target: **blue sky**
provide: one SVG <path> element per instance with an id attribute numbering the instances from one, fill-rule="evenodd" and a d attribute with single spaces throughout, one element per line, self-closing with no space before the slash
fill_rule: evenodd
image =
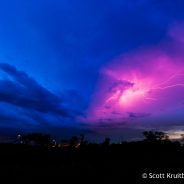
<path id="1" fill-rule="evenodd" d="M 138 48 L 153 46 L 159 43 L 167 33 L 169 27 L 176 22 L 181 22 L 184 18 L 184 14 L 183 10 L 184 2 L 181 0 L 118 0 L 87 1 L 83 0 L 34 0 L 30 1 L 18 0 L 0 0 L 0 56 L 2 77 L 0 86 L 1 96 L 0 108 L 3 109 L 0 116 L 2 127 L 18 128 L 22 130 L 26 129 L 31 130 L 35 127 L 53 127 L 57 126 L 66 128 L 79 129 L 81 128 L 73 122 L 73 116 L 80 114 L 84 115 L 90 103 L 96 87 L 99 77 L 99 72 L 102 67 L 118 56 Z M 39 102 L 39 95 L 45 94 L 46 98 Z M 56 114 L 63 110 L 69 116 Z M 9 94 L 8 98 L 13 98 L 8 100 L 4 98 L 3 94 Z M 51 108 L 43 112 L 43 106 L 48 106 Z M 9 93 L 14 89 L 19 95 Z M 24 83 L 19 79 L 24 77 Z M 10 80 L 11 84 L 6 81 Z M 13 74 L 9 71 L 14 71 Z"/>

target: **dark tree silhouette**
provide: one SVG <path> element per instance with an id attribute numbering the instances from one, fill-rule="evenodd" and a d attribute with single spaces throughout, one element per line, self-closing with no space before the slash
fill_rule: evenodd
<path id="1" fill-rule="evenodd" d="M 51 143 L 51 138 L 50 136 L 46 134 L 36 133 L 32 133 L 27 135 L 26 135 L 22 137 L 23 140 L 25 144 L 30 144 L 42 146 L 49 146 Z"/>
<path id="2" fill-rule="evenodd" d="M 82 143 L 83 142 L 85 138 L 84 134 L 80 134 L 80 142 Z"/>
<path id="3" fill-rule="evenodd" d="M 151 142 L 159 141 L 168 140 L 169 138 L 167 134 L 163 132 L 159 132 L 155 131 L 157 132 L 148 131 L 144 131 L 143 134 L 145 138 L 146 141 Z"/>
<path id="4" fill-rule="evenodd" d="M 84 134 L 80 134 L 80 146 L 84 146 L 87 145 L 87 140 L 85 140 L 85 138 Z"/>
<path id="5" fill-rule="evenodd" d="M 74 147 L 78 144 L 79 140 L 77 136 L 72 136 L 72 137 L 69 142 L 70 147 Z"/>
<path id="6" fill-rule="evenodd" d="M 110 138 L 105 138 L 104 143 L 103 141 L 102 145 L 107 146 L 111 145 L 110 144 Z"/>

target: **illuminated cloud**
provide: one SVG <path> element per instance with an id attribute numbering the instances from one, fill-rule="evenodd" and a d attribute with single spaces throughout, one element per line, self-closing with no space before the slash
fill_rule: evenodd
<path id="1" fill-rule="evenodd" d="M 150 114 L 151 117 L 160 115 L 160 121 L 163 122 L 163 113 L 166 120 L 172 108 L 178 107 L 182 108 L 182 104 L 184 97 L 184 63 L 183 61 L 184 55 L 182 51 L 184 50 L 183 35 L 184 28 L 183 24 L 176 24 L 174 28 L 172 26 L 167 36 L 170 36 L 170 41 L 162 41 L 157 46 L 138 49 L 127 54 L 123 54 L 107 64 L 106 66 L 102 68 L 101 77 L 88 114 L 89 121 L 97 121 L 102 118 L 109 119 L 116 121 L 118 114 L 122 118 L 129 118 L 146 117 L 138 115 Z"/>

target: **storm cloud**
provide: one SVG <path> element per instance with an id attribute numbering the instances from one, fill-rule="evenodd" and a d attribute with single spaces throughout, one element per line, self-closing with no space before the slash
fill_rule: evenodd
<path id="1" fill-rule="evenodd" d="M 1 113 L 0 117 L 1 121 L 10 121 L 14 119 L 14 123 L 16 124 L 16 119 L 23 122 L 28 122 L 28 119 L 31 119 L 37 122 L 41 123 L 45 123 L 45 125 L 49 125 L 49 122 L 56 121 L 57 123 L 58 119 L 63 121 L 66 119 L 74 119 L 78 115 L 83 113 L 78 109 L 74 109 L 75 104 L 80 96 L 75 92 L 68 91 L 58 95 L 52 92 L 40 85 L 37 81 L 30 77 L 24 72 L 17 69 L 13 66 L 6 63 L 0 63 L 1 74 L 2 76 L 0 82 L 0 99 L 1 105 L 6 106 L 6 110 L 14 108 L 15 113 L 12 118 L 10 113 L 6 112 L 6 115 Z M 72 101 L 67 101 L 72 98 Z M 4 104 L 10 104 L 8 106 Z M 19 112 L 21 111 L 21 116 Z"/>

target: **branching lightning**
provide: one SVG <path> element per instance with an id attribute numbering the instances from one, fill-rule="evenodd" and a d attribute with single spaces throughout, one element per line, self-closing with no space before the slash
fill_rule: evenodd
<path id="1" fill-rule="evenodd" d="M 174 73 L 176 74 L 171 75 L 168 79 L 158 84 L 154 85 L 154 87 L 150 87 L 153 86 L 149 84 L 149 85 L 137 79 L 137 80 L 133 82 L 135 84 L 127 89 L 123 89 L 125 90 L 120 89 L 116 90 L 105 102 L 105 103 L 114 102 L 119 102 L 123 105 L 125 105 L 135 101 L 141 98 L 145 103 L 148 101 L 155 101 L 158 99 L 150 96 L 149 92 L 152 92 L 156 90 L 166 90 L 170 88 L 180 87 L 184 88 L 184 82 L 174 82 L 177 81 L 177 77 L 180 76 L 184 77 L 184 74 L 178 73 Z M 184 80 L 184 78 L 181 79 Z"/>
<path id="2" fill-rule="evenodd" d="M 154 90 L 158 90 L 156 89 L 160 90 L 158 89 L 163 90 L 170 88 L 177 87 L 184 87 L 184 83 L 177 83 L 164 86 L 161 85 L 166 84 L 169 82 L 173 79 L 174 79 L 178 76 L 184 76 L 184 74 L 181 74 L 177 73 L 175 74 L 170 77 L 165 81 L 157 85 L 153 88 L 151 89 Z"/>

